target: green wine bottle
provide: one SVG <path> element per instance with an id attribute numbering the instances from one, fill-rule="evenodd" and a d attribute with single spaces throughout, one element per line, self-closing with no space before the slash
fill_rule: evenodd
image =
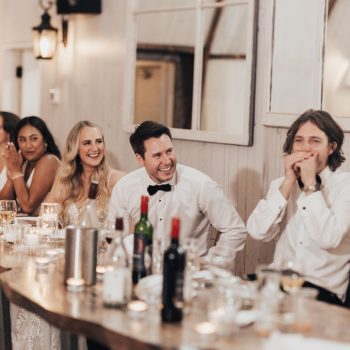
<path id="1" fill-rule="evenodd" d="M 153 228 L 151 224 L 148 220 L 148 196 L 141 196 L 141 216 L 139 222 L 135 225 L 134 234 L 134 244 L 133 261 L 132 278 L 133 284 L 137 284 L 140 279 L 150 274 L 151 274 L 152 258 L 152 250 Z"/>

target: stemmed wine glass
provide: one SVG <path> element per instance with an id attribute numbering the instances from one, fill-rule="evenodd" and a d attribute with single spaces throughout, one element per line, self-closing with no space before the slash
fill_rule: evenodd
<path id="1" fill-rule="evenodd" d="M 17 212 L 16 200 L 0 200 L 0 220 L 3 227 L 3 232 L 7 231 L 8 233 L 10 225 L 15 219 Z"/>

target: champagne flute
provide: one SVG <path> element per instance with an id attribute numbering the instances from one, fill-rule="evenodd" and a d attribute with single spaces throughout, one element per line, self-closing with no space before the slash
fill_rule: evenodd
<path id="1" fill-rule="evenodd" d="M 16 201 L 14 200 L 0 200 L 0 221 L 3 227 L 3 233 L 5 229 L 8 233 L 10 226 L 10 225 L 14 220 L 16 216 L 17 210 Z"/>

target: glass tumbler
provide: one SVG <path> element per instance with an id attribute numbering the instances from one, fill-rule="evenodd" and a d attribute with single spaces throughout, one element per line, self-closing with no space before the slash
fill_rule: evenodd
<path id="1" fill-rule="evenodd" d="M 51 236 L 55 236 L 57 234 L 58 228 L 58 217 L 60 210 L 60 205 L 57 203 L 41 203 L 40 211 L 41 219 L 40 228 L 41 228 L 40 232 L 42 236 L 43 237 L 47 238 Z"/>

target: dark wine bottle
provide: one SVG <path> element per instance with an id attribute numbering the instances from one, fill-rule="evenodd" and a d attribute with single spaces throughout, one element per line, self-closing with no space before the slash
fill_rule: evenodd
<path id="1" fill-rule="evenodd" d="M 153 228 L 151 224 L 148 220 L 148 196 L 141 196 L 141 216 L 139 222 L 135 225 L 134 234 L 134 244 L 133 259 L 132 278 L 133 284 L 137 284 L 140 279 L 146 276 L 151 273 L 151 269 L 152 255 L 151 257 L 152 250 Z"/>
<path id="2" fill-rule="evenodd" d="M 167 323 L 180 322 L 182 318 L 183 290 L 185 265 L 185 252 L 179 244 L 179 236 L 180 222 L 179 218 L 172 218 L 171 243 L 169 247 L 165 252 L 164 256 L 163 277 L 162 306 L 161 315 L 162 321 Z"/>

